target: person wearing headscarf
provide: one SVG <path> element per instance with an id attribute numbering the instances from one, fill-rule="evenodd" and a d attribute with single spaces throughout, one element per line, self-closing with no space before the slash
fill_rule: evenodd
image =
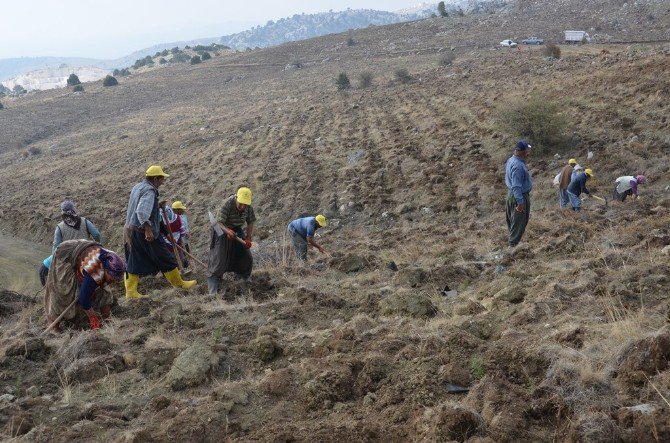
<path id="1" fill-rule="evenodd" d="M 62 220 L 55 228 L 52 250 L 53 253 L 63 241 L 79 239 L 89 239 L 91 238 L 97 242 L 100 242 L 100 233 L 96 226 L 89 220 L 79 215 L 75 205 L 71 200 L 65 200 L 60 205 Z"/>
<path id="2" fill-rule="evenodd" d="M 109 319 L 114 298 L 110 293 L 101 289 L 111 284 L 122 281 L 126 266 L 120 256 L 113 251 L 102 248 L 99 243 L 83 239 L 63 241 L 53 255 L 46 281 L 45 310 L 48 323 L 53 323 L 61 314 L 65 312 L 62 320 L 71 320 L 77 315 L 77 311 L 84 311 L 88 317 L 90 328 L 94 330 L 101 327 L 99 313 L 104 320 Z M 74 300 L 78 300 L 76 304 L 70 307 Z"/>
<path id="3" fill-rule="evenodd" d="M 612 197 L 617 201 L 624 202 L 627 196 L 632 196 L 636 199 L 639 198 L 638 191 L 638 185 L 645 184 L 646 182 L 646 177 L 642 175 L 635 176 L 623 176 L 616 179 Z"/>

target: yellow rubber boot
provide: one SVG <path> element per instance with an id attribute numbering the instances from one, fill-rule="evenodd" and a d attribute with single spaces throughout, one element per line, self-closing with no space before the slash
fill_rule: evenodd
<path id="1" fill-rule="evenodd" d="M 139 299 L 145 297 L 145 295 L 139 293 L 137 290 L 139 282 L 139 275 L 135 274 L 125 273 L 124 280 L 125 287 L 126 291 L 126 299 Z"/>
<path id="2" fill-rule="evenodd" d="M 188 289 L 192 287 L 197 283 L 195 280 L 185 281 L 182 278 L 177 267 L 169 272 L 165 272 L 164 274 L 166 278 L 170 283 L 174 287 L 182 288 L 184 289 Z"/>

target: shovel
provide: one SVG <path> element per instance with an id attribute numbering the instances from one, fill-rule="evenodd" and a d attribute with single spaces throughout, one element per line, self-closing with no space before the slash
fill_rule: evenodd
<path id="1" fill-rule="evenodd" d="M 608 207 L 608 202 L 607 198 L 603 198 L 593 194 L 591 194 L 591 196 L 599 200 L 604 202 L 606 207 Z"/>

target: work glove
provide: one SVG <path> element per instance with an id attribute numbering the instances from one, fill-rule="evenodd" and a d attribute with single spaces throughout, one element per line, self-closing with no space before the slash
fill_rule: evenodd
<path id="1" fill-rule="evenodd" d="M 251 239 L 247 238 L 246 240 L 245 238 L 245 245 L 246 249 L 250 249 L 252 245 L 252 243 Z"/>
<path id="2" fill-rule="evenodd" d="M 92 309 L 88 311 L 87 312 L 90 328 L 92 330 L 96 330 L 101 328 L 100 320 L 95 312 Z"/>

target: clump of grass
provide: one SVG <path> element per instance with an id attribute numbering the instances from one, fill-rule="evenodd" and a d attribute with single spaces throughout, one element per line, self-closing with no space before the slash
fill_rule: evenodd
<path id="1" fill-rule="evenodd" d="M 456 55 L 452 52 L 448 52 L 439 59 L 439 65 L 444 67 L 448 66 L 452 64 L 456 57 Z"/>
<path id="2" fill-rule="evenodd" d="M 397 80 L 404 84 L 410 83 L 413 79 L 413 78 L 407 69 L 403 68 L 402 68 L 395 71 L 395 76 Z"/>
<path id="3" fill-rule="evenodd" d="M 339 74 L 335 81 L 338 90 L 345 90 L 350 88 L 351 86 L 350 80 L 346 73 L 345 74 L 344 72 Z"/>
<path id="4" fill-rule="evenodd" d="M 477 380 L 481 380 L 485 376 L 486 372 L 486 368 L 484 362 L 481 358 L 477 357 L 472 357 L 470 364 L 470 371 L 472 376 Z"/>
<path id="5" fill-rule="evenodd" d="M 359 78 L 360 88 L 366 88 L 371 86 L 373 81 L 373 74 L 369 72 L 364 72 L 360 74 Z"/>
<path id="6" fill-rule="evenodd" d="M 549 44 L 546 44 L 543 50 L 545 56 L 554 59 L 560 59 L 561 57 L 561 50 L 559 46 L 555 44 L 551 43 L 547 43 Z"/>

